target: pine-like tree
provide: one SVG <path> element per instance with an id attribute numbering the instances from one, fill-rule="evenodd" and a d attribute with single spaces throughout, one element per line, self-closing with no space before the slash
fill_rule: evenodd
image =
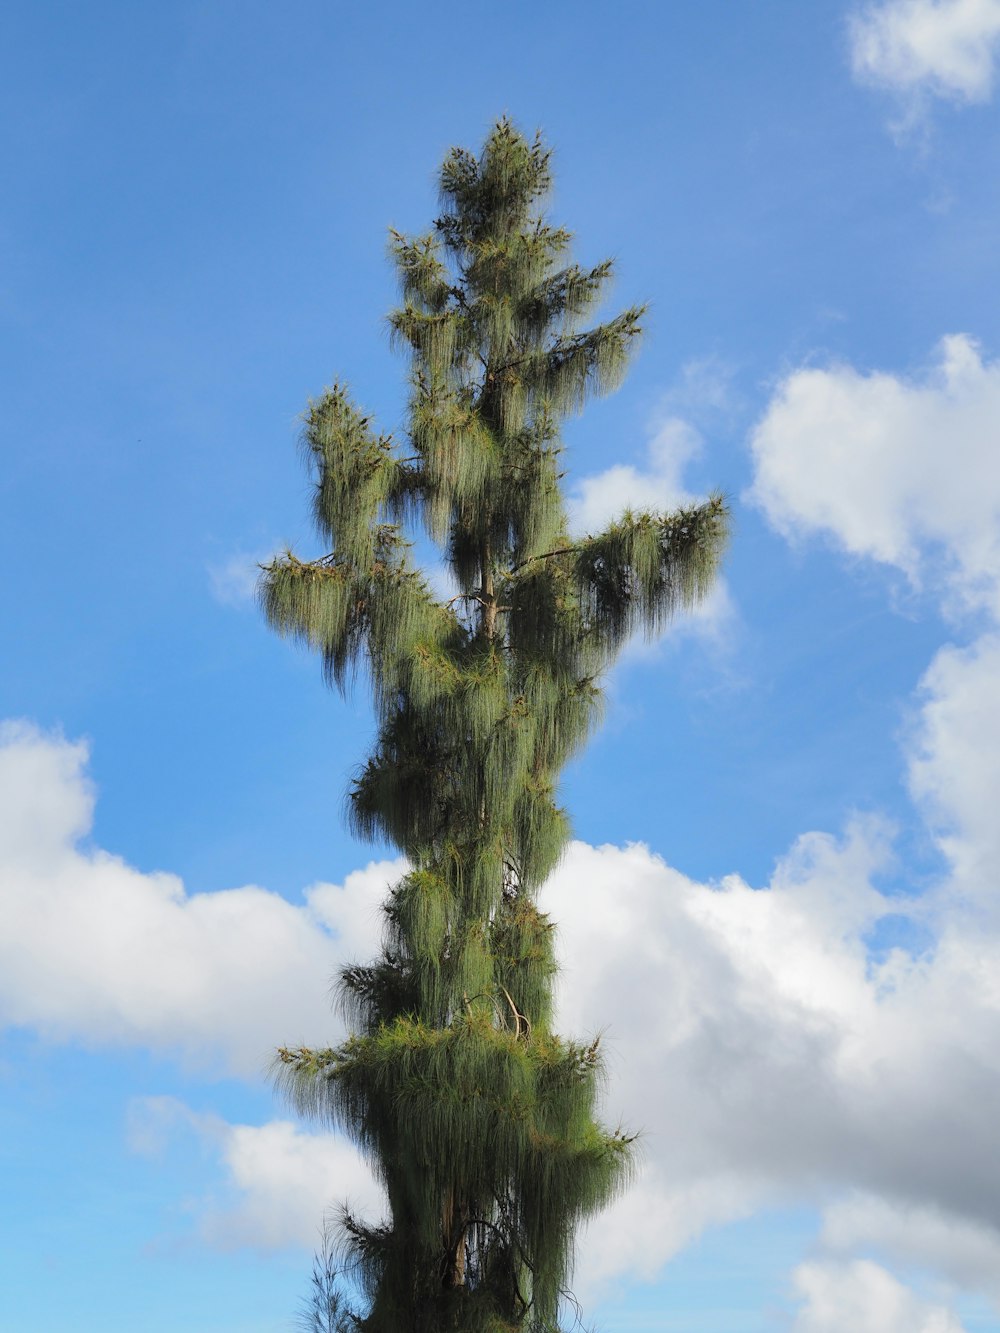
<path id="1" fill-rule="evenodd" d="M 598 535 L 571 537 L 560 489 L 559 419 L 618 383 L 640 332 L 641 308 L 586 329 L 580 325 L 612 274 L 610 261 L 589 269 L 568 262 L 569 233 L 548 223 L 541 209 L 550 184 L 550 153 L 502 119 L 492 130 L 480 157 L 455 148 L 441 167 L 442 215 L 423 238 L 390 237 L 404 304 L 390 316 L 391 330 L 413 359 L 407 447 L 377 432 L 339 384 L 309 405 L 303 434 L 316 479 L 315 518 L 332 554 L 306 563 L 289 553 L 265 568 L 261 598 L 271 625 L 320 651 L 328 680 L 343 687 L 359 664 L 367 670 L 379 724 L 378 743 L 349 795 L 350 820 L 358 834 L 395 843 L 413 868 L 387 895 L 382 952 L 374 963 L 344 968 L 338 992 L 353 1035 L 333 1049 L 282 1049 L 278 1078 L 299 1110 L 345 1130 L 366 1154 L 387 1193 L 389 1217 L 375 1226 L 345 1214 L 341 1222 L 344 1262 L 366 1301 L 355 1325 L 373 1333 L 502 1333 L 558 1329 L 577 1224 L 612 1198 L 630 1174 L 630 1139 L 594 1120 L 601 1065 L 596 1043 L 578 1044 L 552 1032 L 553 930 L 535 897 L 567 844 L 568 820 L 556 802 L 557 775 L 594 726 L 600 703 L 599 681 L 628 635 L 656 631 L 677 609 L 693 605 L 710 586 L 725 538 L 727 511 L 721 498 L 670 514 L 631 511 Z M 458 592 L 442 601 L 412 562 L 403 526 L 414 519 L 443 550 Z"/>

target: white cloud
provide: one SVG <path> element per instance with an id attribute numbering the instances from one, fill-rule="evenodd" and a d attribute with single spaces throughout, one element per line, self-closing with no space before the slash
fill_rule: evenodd
<path id="1" fill-rule="evenodd" d="M 832 1203 L 824 1212 L 821 1241 L 826 1249 L 835 1253 L 870 1251 L 911 1267 L 936 1270 L 957 1287 L 984 1291 L 1000 1302 L 1000 1233 L 987 1226 L 959 1218 L 938 1208 L 896 1203 L 871 1194 L 853 1193 Z"/>
<path id="2" fill-rule="evenodd" d="M 822 1244 L 839 1258 L 799 1269 L 808 1300 L 797 1329 L 857 1327 L 865 1309 L 881 1310 L 871 1328 L 958 1328 L 944 1307 L 914 1307 L 911 1296 L 882 1269 L 846 1257 L 864 1250 L 931 1272 L 999 1302 L 1000 1179 L 988 1178 L 1000 1068 L 1000 845 L 993 794 L 1000 783 L 1000 636 L 990 627 L 969 646 L 939 648 L 920 684 L 905 752 L 909 790 L 944 858 L 945 870 L 933 889 L 904 908 L 929 927 L 932 947 L 916 960 L 896 950 L 878 968 L 868 964 L 853 1023 L 844 1012 L 831 1030 L 837 1051 L 831 1101 L 840 1125 L 836 1147 L 815 1170 L 827 1190 Z M 751 441 L 757 469 L 751 494 L 775 527 L 790 538 L 821 533 L 854 556 L 877 561 L 936 591 L 949 614 L 978 610 L 994 623 L 1000 615 L 1000 365 L 986 360 L 969 336 L 956 335 L 942 340 L 937 366 L 919 378 L 860 372 L 849 366 L 797 370 L 779 386 Z"/>
<path id="3" fill-rule="evenodd" d="M 207 1209 L 202 1224 L 202 1233 L 211 1243 L 227 1249 L 249 1244 L 261 1248 L 278 1248 L 296 1244 L 315 1248 L 320 1224 L 333 1203 L 348 1203 L 362 1215 L 376 1221 L 383 1213 L 384 1199 L 368 1167 L 353 1146 L 338 1135 L 309 1132 L 289 1121 L 276 1121 L 260 1126 L 237 1125 L 230 1127 L 224 1146 L 224 1159 L 236 1197 L 228 1207 Z"/>
<path id="4" fill-rule="evenodd" d="M 684 472 L 703 449 L 703 438 L 690 422 L 669 412 L 659 418 L 648 443 L 645 467 L 621 464 L 580 479 L 570 492 L 568 508 L 570 530 L 579 536 L 598 533 L 626 511 L 667 511 L 696 504 L 703 499 L 685 487 Z M 718 577 L 707 598 L 673 622 L 666 633 L 672 640 L 680 636 L 695 637 L 716 649 L 730 648 L 738 615 L 725 577 Z M 713 361 L 698 361 L 687 364 L 675 388 L 663 399 L 667 409 L 676 405 L 711 415 L 727 410 L 731 396 L 726 375 Z M 653 642 L 637 634 L 625 648 L 626 660 L 642 659 L 659 652 L 661 639 Z"/>
<path id="5" fill-rule="evenodd" d="M 129 1103 L 126 1112 L 126 1140 L 129 1150 L 137 1155 L 153 1159 L 162 1157 L 181 1131 L 187 1131 L 204 1140 L 223 1141 L 229 1127 L 221 1117 L 213 1113 L 197 1113 L 172 1095 L 134 1097 Z"/>
<path id="6" fill-rule="evenodd" d="M 273 548 L 267 551 L 254 553 L 239 551 L 222 560 L 208 565 L 209 587 L 215 600 L 225 606 L 239 607 L 250 604 L 254 601 L 261 572 L 260 565 L 273 558 Z"/>
<path id="7" fill-rule="evenodd" d="M 85 772 L 87 747 L 44 735 L 24 724 L 6 724 L 0 734 L 0 1025 L 30 1027 L 49 1037 L 95 1043 L 127 1043 L 175 1053 L 194 1063 L 221 1062 L 222 1069 L 258 1076 L 281 1042 L 322 1038 L 335 1028 L 327 998 L 330 977 L 342 958 L 371 953 L 377 905 L 402 862 L 375 863 L 349 876 L 344 886 L 316 885 L 307 891 L 303 907 L 256 886 L 189 895 L 176 875 L 143 872 L 85 841 L 92 825 L 94 794 Z"/>
<path id="8" fill-rule="evenodd" d="M 684 487 L 682 479 L 685 468 L 702 450 L 702 440 L 697 431 L 682 418 L 671 416 L 660 421 L 647 447 L 648 462 L 645 470 L 629 465 L 616 465 L 602 472 L 582 478 L 572 490 L 569 502 L 570 529 L 582 535 L 597 533 L 626 510 L 667 510 L 697 502 L 696 498 Z"/>
<path id="9" fill-rule="evenodd" d="M 944 1275 L 959 1285 L 996 1293 L 995 1260 L 1000 1251 L 1000 1176 L 994 1158 L 994 1109 L 1000 1092 L 1000 1011 L 990 982 L 1000 962 L 998 942 L 940 927 L 938 954 L 917 960 L 898 953 L 875 967 L 863 942 L 874 921 L 899 906 L 871 886 L 889 851 L 883 826 L 859 823 L 843 842 L 811 834 L 780 864 L 768 890 L 753 890 L 734 876 L 716 889 L 690 881 L 640 846 L 593 848 L 577 842 L 545 893 L 545 905 L 561 923 L 561 1029 L 582 1037 L 602 1028 L 612 1074 L 608 1116 L 644 1128 L 644 1170 L 629 1195 L 594 1223 L 585 1241 L 578 1285 L 585 1295 L 623 1273 L 653 1278 L 663 1263 L 706 1228 L 778 1202 L 828 1201 L 822 1242 L 836 1254 L 879 1246 L 887 1255 Z M 229 1126 L 165 1099 L 148 1099 L 131 1118 L 130 1139 L 137 1148 L 154 1152 L 170 1134 L 189 1127 L 213 1143 L 226 1185 L 198 1205 L 200 1235 L 211 1245 L 314 1246 L 321 1220 L 333 1202 L 346 1196 L 372 1216 L 380 1197 L 356 1151 L 334 1135 L 307 1132 L 283 1120 L 266 1126 Z M 851 1281 L 838 1284 L 900 1319 L 919 1310 L 892 1280 L 838 1259 Z M 826 1328 L 829 1265 L 811 1268 L 807 1330 Z"/>
<path id="10" fill-rule="evenodd" d="M 664 416 L 681 415 L 699 423 L 712 420 L 731 418 L 740 404 L 740 396 L 734 386 L 735 367 L 712 353 L 706 356 L 693 358 L 683 364 L 677 376 L 660 401 L 661 412 Z"/>
<path id="11" fill-rule="evenodd" d="M 993 93 L 996 57 L 1000 35 L 1000 0 L 890 0 L 869 6 L 854 15 L 849 24 L 852 71 L 858 80 L 905 95 L 927 94 L 968 103 L 986 102 Z"/>
<path id="12" fill-rule="evenodd" d="M 771 1203 L 829 1199 L 852 1189 L 948 1214 L 1000 1241 L 1000 1168 L 994 1164 L 994 1109 L 1000 1099 L 1000 1006 L 994 979 L 1000 966 L 1000 938 L 943 911 L 932 920 L 937 952 L 915 958 L 899 949 L 875 963 L 865 942 L 876 922 L 902 909 L 898 900 L 881 895 L 871 882 L 889 855 L 886 828 L 872 821 L 857 823 L 842 843 L 820 833 L 805 836 L 779 865 L 768 889 L 756 891 L 734 876 L 715 888 L 691 882 L 640 846 L 591 848 L 578 843 L 545 892 L 545 904 L 558 922 L 564 959 L 560 1010 L 563 1029 L 583 1033 L 606 1027 L 612 1065 L 610 1114 L 644 1128 L 646 1167 L 637 1189 L 592 1226 L 581 1271 L 591 1285 L 626 1269 L 648 1276 L 707 1225 L 735 1219 Z"/>
<path id="13" fill-rule="evenodd" d="M 941 340 L 938 364 L 922 377 L 906 378 L 882 372 L 863 373 L 847 365 L 800 369 L 788 376 L 778 387 L 751 440 L 756 473 L 750 494 L 777 530 L 785 534 L 826 533 L 853 555 L 868 557 L 902 571 L 915 583 L 925 579 L 945 587 L 949 610 L 985 607 L 1000 615 L 1000 363 L 985 361 L 973 339 L 960 333 Z"/>
<path id="14" fill-rule="evenodd" d="M 912 737 L 909 774 L 911 791 L 923 808 L 952 867 L 954 885 L 983 908 L 992 904 L 993 913 L 1000 912 L 998 873 L 1000 869 L 1000 822 L 997 818 L 996 794 L 1000 789 L 1000 636 L 988 632 L 968 648 L 945 646 L 936 655 L 920 685 L 921 712 Z"/>
<path id="15" fill-rule="evenodd" d="M 362 1215 L 377 1219 L 384 1213 L 384 1196 L 363 1159 L 351 1144 L 335 1134 L 310 1132 L 289 1121 L 275 1121 L 259 1126 L 228 1123 L 220 1117 L 196 1113 L 175 1097 L 135 1098 L 129 1107 L 128 1126 L 130 1147 L 146 1155 L 157 1155 L 187 1130 L 212 1148 L 224 1177 L 220 1188 L 191 1203 L 201 1240 L 221 1251 L 245 1247 L 272 1250 L 293 1247 L 316 1249 L 323 1223 L 335 1202 L 347 1202 Z"/>
<path id="16" fill-rule="evenodd" d="M 780 862 L 767 889 L 753 889 L 735 875 L 714 887 L 689 880 L 642 846 L 596 848 L 575 842 L 543 895 L 561 933 L 560 1027 L 581 1038 L 604 1029 L 611 1076 L 607 1117 L 644 1129 L 644 1171 L 634 1191 L 593 1225 L 584 1247 L 581 1287 L 629 1272 L 649 1276 L 702 1229 L 780 1202 L 827 1204 L 856 1194 L 923 1217 L 946 1218 L 990 1255 L 1000 1243 L 1000 1166 L 995 1153 L 995 1109 L 1000 1097 L 1000 925 L 988 914 L 957 909 L 966 896 L 957 871 L 938 893 L 914 906 L 935 947 L 916 958 L 897 948 L 877 962 L 865 943 L 875 924 L 906 907 L 874 883 L 891 856 L 890 829 L 870 818 L 856 821 L 843 839 L 807 833 Z M 54 1037 L 139 1044 L 257 1075 L 279 1041 L 330 1039 L 327 982 L 342 957 L 369 957 L 375 947 L 377 903 L 400 866 L 374 865 L 338 886 L 315 886 L 300 907 L 258 888 L 188 896 L 173 876 L 144 874 L 85 843 L 94 799 L 85 776 L 86 749 L 21 727 L 7 727 L 0 745 L 0 1016 Z M 132 1145 L 149 1152 L 186 1126 L 214 1144 L 227 1184 L 200 1205 L 202 1235 L 213 1244 L 313 1245 L 325 1209 L 344 1193 L 372 1202 L 370 1178 L 349 1144 L 290 1125 L 236 1126 L 162 1102 L 142 1106 L 129 1123 Z M 930 676 L 914 746 L 913 786 L 949 814 L 951 865 L 961 868 L 966 847 L 980 846 L 979 872 L 996 880 L 1000 857 L 977 786 L 948 781 L 974 741 L 961 702 L 967 668 L 986 692 L 991 660 L 972 653 Z M 922 1224 L 920 1262 L 955 1276 L 949 1230 Z M 827 1214 L 829 1237 L 851 1235 L 844 1211 Z M 853 1232 L 860 1246 L 866 1233 L 856 1209 Z M 975 1284 L 986 1260 L 964 1273 Z"/>
<path id="17" fill-rule="evenodd" d="M 800 1265 L 793 1274 L 794 1285 L 804 1302 L 793 1325 L 794 1333 L 901 1333 L 963 1333 L 963 1324 L 944 1306 L 923 1301 L 880 1266 L 868 1260 L 856 1260 L 848 1263 L 811 1262 Z"/>
<path id="18" fill-rule="evenodd" d="M 661 399 L 651 425 L 644 466 L 620 464 L 578 480 L 570 491 L 568 507 L 571 531 L 579 534 L 596 533 L 627 510 L 668 510 L 697 503 L 700 497 L 686 487 L 683 476 L 690 463 L 702 454 L 704 443 L 697 426 L 731 418 L 737 405 L 732 367 L 712 355 L 687 361 Z"/>

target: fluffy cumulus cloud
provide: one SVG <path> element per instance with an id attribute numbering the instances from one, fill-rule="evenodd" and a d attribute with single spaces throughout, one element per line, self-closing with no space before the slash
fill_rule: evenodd
<path id="1" fill-rule="evenodd" d="M 860 80 L 906 96 L 929 94 L 969 103 L 988 101 L 994 89 L 996 57 L 1000 41 L 1000 0 L 889 0 L 866 6 L 853 15 L 850 22 L 851 63 L 854 74 Z"/>
<path id="2" fill-rule="evenodd" d="M 956 1331 L 943 1307 L 926 1306 L 874 1262 L 858 1265 L 858 1255 L 933 1273 L 957 1287 L 999 1298 L 1000 1166 L 996 1164 L 994 1110 L 1000 1096 L 1000 937 L 941 904 L 933 926 L 935 951 L 915 956 L 895 949 L 875 962 L 866 942 L 878 921 L 900 909 L 873 884 L 890 851 L 887 829 L 872 821 L 857 823 L 842 840 L 811 834 L 794 846 L 766 888 L 754 889 L 735 876 L 714 887 L 690 881 L 644 847 L 574 846 L 545 891 L 545 906 L 558 918 L 564 967 L 560 985 L 560 1026 L 579 1037 L 601 1030 L 612 1077 L 606 1116 L 644 1130 L 642 1174 L 626 1198 L 594 1223 L 584 1241 L 579 1288 L 593 1297 L 611 1277 L 649 1277 L 704 1229 L 785 1201 L 823 1206 L 822 1259 L 797 1271 L 801 1331 L 856 1327 Z M 132 1112 L 132 1146 L 152 1153 L 170 1136 L 193 1128 L 213 1145 L 223 1183 L 200 1207 L 198 1227 L 205 1242 L 219 1246 L 312 1244 L 331 1201 L 342 1197 L 377 1215 L 380 1198 L 363 1163 L 344 1141 L 281 1121 L 261 1126 L 231 1126 L 162 1098 L 145 1100 Z M 855 1308 L 885 1312 L 885 1322 L 850 1323 Z"/>
<path id="3" fill-rule="evenodd" d="M 953 868 L 953 884 L 961 888 L 965 900 L 976 902 L 982 912 L 1000 912 L 998 873 L 1000 866 L 1000 824 L 996 816 L 996 794 L 1000 787 L 1000 636 L 990 630 L 966 647 L 947 645 L 937 652 L 920 685 L 921 711 L 910 764 L 910 785 Z"/>
<path id="4" fill-rule="evenodd" d="M 900 911 L 899 900 L 882 896 L 874 882 L 889 853 L 886 829 L 872 822 L 857 824 L 841 842 L 823 834 L 806 835 L 780 864 L 768 888 L 753 889 L 735 876 L 714 887 L 691 882 L 642 847 L 577 847 L 546 890 L 568 960 L 562 982 L 562 1021 L 573 1031 L 604 1027 L 613 1071 L 610 1111 L 644 1127 L 646 1166 L 636 1190 L 590 1231 L 584 1269 L 590 1281 L 628 1269 L 652 1276 L 667 1258 L 705 1227 L 785 1200 L 827 1201 L 856 1190 L 939 1219 L 937 1241 L 963 1226 L 985 1238 L 963 1276 L 977 1286 L 989 1285 L 1000 1232 L 1000 1168 L 993 1170 L 994 1109 L 1000 1096 L 1000 1005 L 994 978 L 1000 963 L 1000 938 L 941 905 L 933 926 L 937 949 L 915 957 L 896 948 L 876 962 L 866 943 L 878 922 Z M 870 1217 L 866 1242 L 877 1240 L 879 1218 Z M 933 1265 L 937 1246 L 927 1244 L 923 1258 Z"/>
<path id="5" fill-rule="evenodd" d="M 47 736 L 24 724 L 6 724 L 0 733 L 0 1024 L 31 1028 L 49 1037 L 94 1043 L 133 1044 L 180 1055 L 189 1063 L 258 1077 L 277 1043 L 327 1034 L 331 1023 L 327 995 L 330 976 L 341 956 L 369 953 L 378 901 L 399 870 L 398 863 L 375 864 L 350 876 L 343 886 L 314 885 L 300 907 L 257 886 L 189 895 L 176 875 L 142 872 L 89 842 L 95 794 L 86 774 L 87 746 Z"/>
<path id="6" fill-rule="evenodd" d="M 696 503 L 701 498 L 688 487 L 684 477 L 691 463 L 703 453 L 704 442 L 698 426 L 730 419 L 736 406 L 732 380 L 732 368 L 712 357 L 687 361 L 662 399 L 650 430 L 643 465 L 620 464 L 579 479 L 569 494 L 570 529 L 580 534 L 597 532 L 627 510 L 667 510 Z"/>
<path id="7" fill-rule="evenodd" d="M 780 384 L 750 441 L 756 470 L 751 495 L 777 529 L 787 534 L 826 533 L 848 551 L 899 569 L 913 581 L 930 580 L 947 585 L 953 607 L 984 606 L 1000 615 L 1000 363 L 985 358 L 973 338 L 958 333 L 942 340 L 931 368 L 922 375 L 910 377 L 840 365 L 796 370 Z"/>
<path id="8" fill-rule="evenodd" d="M 803 1302 L 793 1325 L 794 1333 L 841 1333 L 849 1328 L 852 1333 L 963 1333 L 963 1326 L 945 1306 L 920 1299 L 882 1267 L 868 1260 L 857 1260 L 852 1262 L 810 1262 L 799 1266 L 794 1273 L 794 1285 Z"/>
<path id="9" fill-rule="evenodd" d="M 696 497 L 683 485 L 683 475 L 688 463 L 699 454 L 703 446 L 701 437 L 694 427 L 680 417 L 669 416 L 658 423 L 648 444 L 645 467 L 619 464 L 599 473 L 582 478 L 570 495 L 569 514 L 572 530 L 581 534 L 598 532 L 628 509 L 639 510 L 653 509 L 668 510 L 696 502 Z"/>
<path id="10" fill-rule="evenodd" d="M 333 1200 L 345 1201 L 354 1209 L 378 1217 L 384 1209 L 384 1198 L 364 1161 L 349 1142 L 333 1134 L 309 1131 L 287 1120 L 273 1121 L 261 1126 L 229 1123 L 214 1114 L 197 1113 L 172 1096 L 134 1098 L 128 1109 L 128 1141 L 132 1151 L 155 1159 L 184 1135 L 192 1135 L 217 1156 L 222 1186 L 192 1204 L 201 1240 L 214 1248 L 226 1250 L 247 1247 L 269 1250 L 290 1247 L 315 1248 Z"/>
<path id="11" fill-rule="evenodd" d="M 694 362 L 686 367 L 674 391 L 664 401 L 664 410 L 655 423 L 641 465 L 619 463 L 601 472 L 582 477 L 570 491 L 568 513 L 571 531 L 578 535 L 598 533 L 628 510 L 666 511 L 699 503 L 703 499 L 685 485 L 685 471 L 702 452 L 704 441 L 692 422 L 672 411 L 676 405 L 696 414 L 717 415 L 726 410 L 729 390 L 725 372 L 710 362 Z M 724 648 L 731 640 L 737 613 L 724 577 L 718 579 L 708 597 L 677 623 L 677 628 L 667 632 L 696 636 L 711 645 Z M 630 657 L 641 656 L 650 649 L 641 636 L 626 648 Z"/>
<path id="12" fill-rule="evenodd" d="M 830 1257 L 798 1269 L 802 1329 L 867 1326 L 855 1309 L 883 1309 L 873 1328 L 958 1329 L 945 1307 L 919 1302 L 873 1260 L 931 1271 L 960 1289 L 975 1289 L 1000 1302 L 1000 1215 L 996 1206 L 1000 1181 L 991 1176 L 1000 1058 L 1000 844 L 993 796 L 1000 783 L 1000 463 L 996 423 L 1000 418 L 1000 369 L 965 335 L 943 339 L 934 366 L 920 377 L 861 371 L 849 366 L 799 369 L 779 385 L 751 440 L 756 469 L 751 495 L 777 530 L 793 538 L 823 535 L 846 553 L 890 566 L 937 595 L 957 626 L 974 627 L 970 643 L 944 645 L 936 652 L 919 685 L 906 750 L 908 787 L 947 868 L 936 885 L 905 908 L 930 929 L 928 949 L 915 958 L 897 951 L 875 964 L 869 955 L 856 976 L 853 1017 L 843 1008 L 827 1027 L 814 1069 L 832 1071 L 827 1106 L 836 1128 L 827 1148 L 813 1158 L 818 1178 L 841 1185 L 825 1198 L 822 1243 Z M 813 1130 L 822 1136 L 823 1111 L 802 1101 Z M 846 873 L 837 893 L 851 895 Z M 864 954 L 864 929 L 854 937 Z"/>
<path id="13" fill-rule="evenodd" d="M 601 1029 L 612 1077 L 606 1116 L 644 1129 L 644 1169 L 632 1195 L 595 1223 L 584 1243 L 585 1286 L 625 1273 L 651 1276 L 701 1229 L 779 1202 L 812 1200 L 826 1211 L 823 1263 L 850 1264 L 878 1248 L 882 1263 L 921 1264 L 961 1285 L 995 1294 L 1000 1237 L 1000 1169 L 995 1152 L 995 1107 L 1000 1099 L 1000 928 L 954 885 L 985 822 L 976 791 L 944 787 L 948 767 L 964 755 L 964 714 L 944 706 L 950 684 L 942 677 L 926 690 L 923 732 L 914 739 L 914 784 L 950 802 L 946 851 L 955 872 L 932 898 L 913 904 L 934 947 L 915 956 L 897 948 L 874 956 L 867 943 L 880 920 L 906 909 L 878 889 L 878 874 L 891 854 L 890 831 L 877 820 L 857 821 L 841 839 L 817 832 L 800 838 L 762 889 L 733 876 L 716 886 L 692 882 L 646 848 L 574 845 L 544 892 L 544 904 L 558 921 L 564 966 L 559 997 L 561 1027 L 584 1038 Z M 339 886 L 317 886 L 298 907 L 257 888 L 188 897 L 173 877 L 143 874 L 83 842 L 93 811 L 83 746 L 9 727 L 0 750 L 2 910 L 2 1017 L 58 1037 L 138 1044 L 202 1059 L 211 1050 L 230 1067 L 256 1076 L 274 1043 L 290 1036 L 330 1035 L 326 996 L 329 974 L 340 958 L 370 954 L 376 940 L 375 904 L 398 867 L 375 865 Z M 214 1245 L 311 1245 L 329 1202 L 344 1195 L 377 1212 L 379 1197 L 355 1151 L 335 1137 L 289 1124 L 230 1125 L 160 1098 L 133 1107 L 130 1141 L 145 1152 L 191 1129 L 213 1144 L 222 1183 L 200 1207 L 200 1235 Z M 825 1268 L 802 1285 L 804 1328 L 822 1327 Z M 999 869 L 987 847 L 979 872 Z"/>

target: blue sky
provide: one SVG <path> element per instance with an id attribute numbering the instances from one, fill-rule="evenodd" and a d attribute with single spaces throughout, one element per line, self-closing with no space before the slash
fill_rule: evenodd
<path id="1" fill-rule="evenodd" d="M 669 504 L 721 487 L 734 504 L 734 539 L 719 594 L 656 644 L 631 644 L 609 681 L 606 725 L 563 783 L 577 839 L 545 893 L 562 939 L 561 1023 L 572 1034 L 604 1029 L 612 1065 L 607 1114 L 644 1128 L 644 1170 L 632 1193 L 583 1237 L 577 1283 L 589 1320 L 612 1333 L 996 1333 L 1000 1328 L 1000 1177 L 994 1124 L 1000 1097 L 1000 844 L 994 810 L 1000 775 L 1000 357 L 996 63 L 1000 56 L 1000 0 L 842 0 L 469 6 L 210 3 L 64 5 L 13 0 L 2 43 L 0 261 L 5 467 L 0 487 L 5 652 L 0 660 L 0 1157 L 6 1197 L 0 1330 L 271 1333 L 290 1328 L 325 1205 L 344 1194 L 378 1203 L 351 1145 L 293 1121 L 263 1073 L 276 1043 L 335 1039 L 326 991 L 341 960 L 370 953 L 393 850 L 358 846 L 342 827 L 343 791 L 372 734 L 364 691 L 344 702 L 322 688 L 317 662 L 267 632 L 252 600 L 254 563 L 287 543 L 313 554 L 296 421 L 308 397 L 339 375 L 386 429 L 402 425 L 406 367 L 389 349 L 384 316 L 395 299 L 385 231 L 424 229 L 435 213 L 435 166 L 453 143 L 476 148 L 499 113 L 544 132 L 556 152 L 553 215 L 575 232 L 579 259 L 617 258 L 616 304 L 650 301 L 649 334 L 624 388 L 567 426 L 568 490 L 581 530 L 637 499 Z"/>

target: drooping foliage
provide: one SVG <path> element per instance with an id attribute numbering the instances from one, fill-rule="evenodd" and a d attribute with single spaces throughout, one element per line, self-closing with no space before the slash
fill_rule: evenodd
<path id="1" fill-rule="evenodd" d="M 695 604 L 711 584 L 727 530 L 722 498 L 674 513 L 627 513 L 600 534 L 571 537 L 560 489 L 560 420 L 618 383 L 640 333 L 641 309 L 584 327 L 612 272 L 609 261 L 586 269 L 568 260 L 569 233 L 550 224 L 542 209 L 550 184 L 550 153 L 501 120 L 478 156 L 455 148 L 441 167 L 442 214 L 425 237 L 390 237 L 403 295 L 390 329 L 412 360 L 409 429 L 404 446 L 377 431 L 338 384 L 309 406 L 303 435 L 315 478 L 314 517 L 332 552 L 318 561 L 278 558 L 263 572 L 261 601 L 272 626 L 319 651 L 328 680 L 342 687 L 359 667 L 370 681 L 379 730 L 373 752 L 349 792 L 350 818 L 358 834 L 395 843 L 413 868 L 387 895 L 381 955 L 342 970 L 339 995 L 354 1035 L 335 1048 L 281 1050 L 279 1078 L 298 1110 L 344 1129 L 365 1151 L 386 1191 L 390 1213 L 376 1225 L 346 1214 L 341 1221 L 344 1261 L 366 1301 L 355 1322 L 370 1333 L 501 1333 L 558 1329 L 577 1224 L 612 1198 L 629 1177 L 629 1137 L 603 1129 L 594 1116 L 601 1071 L 597 1044 L 576 1044 L 552 1032 L 553 930 L 535 897 L 566 845 L 569 824 L 557 801 L 558 773 L 596 724 L 602 675 L 630 634 L 656 631 L 675 611 Z M 421 522 L 447 561 L 458 592 L 443 602 L 412 562 L 404 526 Z"/>

